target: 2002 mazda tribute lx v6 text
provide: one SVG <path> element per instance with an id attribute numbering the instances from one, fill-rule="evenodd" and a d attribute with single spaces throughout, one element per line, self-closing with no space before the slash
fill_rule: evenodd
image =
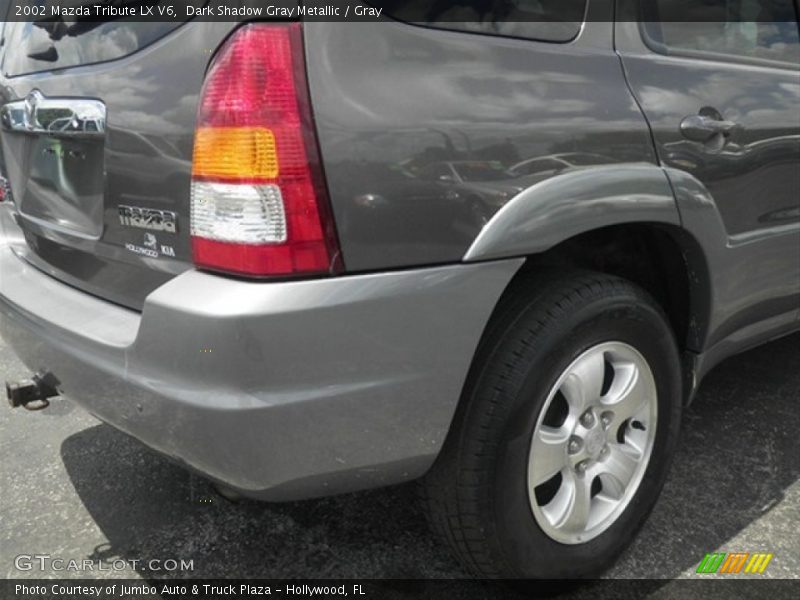
<path id="1" fill-rule="evenodd" d="M 716 0 L 694 4 L 664 0 L 573 0 L 557 3 L 443 2 L 371 2 L 387 9 L 373 22 L 46 22 L 6 24 L 1 86 L 3 200 L 0 204 L 0 311 L 3 337 L 31 370 L 31 379 L 7 384 L 11 404 L 33 407 L 62 392 L 103 420 L 233 492 L 274 502 L 334 494 L 418 479 L 429 521 L 473 574 L 492 577 L 585 577 L 605 570 L 632 539 L 656 501 L 678 440 L 681 413 L 709 369 L 727 356 L 800 328 L 800 44 L 792 0 Z"/>

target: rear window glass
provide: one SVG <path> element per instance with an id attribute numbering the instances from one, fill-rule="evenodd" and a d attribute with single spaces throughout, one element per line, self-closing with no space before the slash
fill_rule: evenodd
<path id="1" fill-rule="evenodd" d="M 367 0 L 372 4 L 383 9 L 383 13 L 395 19 L 425 26 L 501 36 L 514 37 L 553 42 L 568 42 L 575 38 L 580 31 L 585 13 L 587 0 Z"/>
<path id="2" fill-rule="evenodd" d="M 171 22 L 137 22 L 122 19 L 106 22 L 74 21 L 70 22 L 60 21 L 18 22 L 8 23 L 5 33 L 5 45 L 7 50 L 3 62 L 3 71 L 8 76 L 12 76 L 114 60 L 131 54 L 157 40 L 181 25 L 181 21 Z"/>

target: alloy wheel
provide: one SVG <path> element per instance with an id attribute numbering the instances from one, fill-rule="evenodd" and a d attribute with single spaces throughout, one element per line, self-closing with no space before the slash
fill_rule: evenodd
<path id="1" fill-rule="evenodd" d="M 548 536 L 561 543 L 576 544 L 589 541 L 610 527 L 626 509 L 638 488 L 647 467 L 655 438 L 657 414 L 657 393 L 653 373 L 644 357 L 630 345 L 615 341 L 598 344 L 582 352 L 562 373 L 549 393 L 532 435 L 527 472 L 530 505 L 537 523 Z"/>

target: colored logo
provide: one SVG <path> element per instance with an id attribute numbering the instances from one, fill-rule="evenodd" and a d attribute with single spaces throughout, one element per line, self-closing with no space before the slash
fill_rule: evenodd
<path id="1" fill-rule="evenodd" d="M 771 553 L 707 553 L 698 566 L 696 572 L 704 574 L 730 574 L 747 573 L 760 574 L 764 572 L 774 555 Z"/>

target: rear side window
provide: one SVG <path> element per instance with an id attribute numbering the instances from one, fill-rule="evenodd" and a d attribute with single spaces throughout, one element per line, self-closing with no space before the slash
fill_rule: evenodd
<path id="1" fill-rule="evenodd" d="M 694 2 L 682 0 L 643 0 L 644 33 L 647 42 L 654 50 L 667 54 L 684 54 L 706 56 L 713 58 L 729 58 L 786 63 L 796 67 L 800 62 L 800 35 L 793 0 L 709 0 Z"/>
<path id="2" fill-rule="evenodd" d="M 425 26 L 501 36 L 513 37 L 552 42 L 568 42 L 575 38 L 580 31 L 586 10 L 586 0 L 368 0 L 370 4 L 383 8 L 383 13 L 395 19 Z"/>
<path id="3" fill-rule="evenodd" d="M 9 23 L 5 32 L 5 45 L 7 50 L 3 63 L 3 71 L 8 76 L 12 76 L 114 60 L 131 54 L 157 40 L 182 24 L 181 22 L 134 22 L 121 19 L 108 22 L 72 21 L 42 21 Z"/>

